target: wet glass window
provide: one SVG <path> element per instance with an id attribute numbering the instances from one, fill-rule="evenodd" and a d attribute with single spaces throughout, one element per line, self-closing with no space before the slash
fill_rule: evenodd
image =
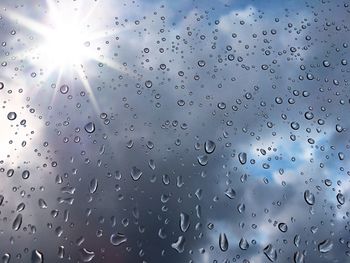
<path id="1" fill-rule="evenodd" d="M 0 8 L 0 262 L 5 263 L 14 262 L 47 263 L 58 262 L 207 263 L 322 262 L 350 262 L 350 135 L 349 131 L 350 91 L 349 80 L 350 10 L 349 1 L 205 0 L 160 1 L 156 0 L 34 0 L 1 0 Z"/>

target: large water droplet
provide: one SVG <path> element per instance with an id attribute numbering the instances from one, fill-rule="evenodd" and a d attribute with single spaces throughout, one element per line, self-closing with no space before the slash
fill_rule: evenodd
<path id="1" fill-rule="evenodd" d="M 83 262 L 89 262 L 95 257 L 95 253 L 92 251 L 87 250 L 86 248 L 82 248 L 81 250 L 80 248 L 80 255 Z"/>
<path id="2" fill-rule="evenodd" d="M 9 112 L 7 116 L 8 120 L 12 120 L 11 121 L 16 119 L 17 115 L 16 112 Z"/>
<path id="3" fill-rule="evenodd" d="M 11 254 L 7 253 L 5 253 L 2 258 L 2 263 L 10 263 L 11 258 Z"/>
<path id="4" fill-rule="evenodd" d="M 69 89 L 69 86 L 65 84 L 60 87 L 60 91 L 63 95 L 64 94 L 68 93 Z"/>
<path id="5" fill-rule="evenodd" d="M 241 152 L 240 154 L 239 152 L 238 158 L 240 163 L 243 165 L 246 163 L 247 159 L 247 154 L 245 152 Z"/>
<path id="6" fill-rule="evenodd" d="M 134 165 L 131 170 L 131 176 L 134 181 L 135 181 L 139 180 L 142 174 L 142 171 L 136 167 Z"/>
<path id="7" fill-rule="evenodd" d="M 208 155 L 209 154 L 213 153 L 216 147 L 216 145 L 213 141 L 209 140 L 207 140 L 204 145 L 205 151 Z"/>
<path id="8" fill-rule="evenodd" d="M 228 198 L 233 199 L 236 197 L 236 192 L 230 187 L 225 190 L 225 194 Z"/>
<path id="9" fill-rule="evenodd" d="M 287 232 L 288 228 L 287 224 L 285 223 L 280 223 L 279 222 L 278 227 L 281 232 Z"/>
<path id="10" fill-rule="evenodd" d="M 98 187 L 98 180 L 95 178 L 93 178 L 90 182 L 89 188 L 89 192 L 92 194 L 95 193 Z"/>
<path id="11" fill-rule="evenodd" d="M 180 228 L 182 232 L 186 232 L 188 229 L 190 225 L 190 218 L 188 214 L 184 213 L 180 213 Z"/>
<path id="12" fill-rule="evenodd" d="M 208 162 L 208 156 L 206 155 L 201 155 L 197 157 L 198 163 L 203 166 L 205 166 Z"/>
<path id="13" fill-rule="evenodd" d="M 228 250 L 228 246 L 229 246 L 228 240 L 225 233 L 220 233 L 219 238 L 219 245 L 220 249 L 224 252 Z"/>
<path id="14" fill-rule="evenodd" d="M 110 236 L 110 243 L 115 246 L 118 246 L 126 242 L 127 241 L 127 237 L 124 234 L 120 233 L 115 233 Z"/>
<path id="15" fill-rule="evenodd" d="M 345 197 L 342 193 L 338 193 L 336 197 L 338 202 L 340 205 L 344 205 L 345 201 Z"/>
<path id="16" fill-rule="evenodd" d="M 266 257 L 272 262 L 276 261 L 277 257 L 277 251 L 273 248 L 274 247 L 270 244 L 266 246 L 263 251 Z"/>
<path id="17" fill-rule="evenodd" d="M 245 250 L 247 250 L 249 248 L 249 244 L 247 240 L 245 238 L 241 238 L 239 244 L 240 249 Z"/>
<path id="18" fill-rule="evenodd" d="M 296 252 L 295 252 L 294 256 L 293 260 L 294 258 L 294 263 L 304 263 L 305 259 L 304 254 L 298 251 Z"/>
<path id="19" fill-rule="evenodd" d="M 312 205 L 314 205 L 315 201 L 315 197 L 313 193 L 312 193 L 308 190 L 307 189 L 304 193 L 304 198 L 307 204 Z"/>
<path id="20" fill-rule="evenodd" d="M 21 228 L 22 220 L 22 214 L 18 214 L 14 220 L 12 225 L 12 229 L 16 231 L 19 230 L 20 226 Z"/>
<path id="21" fill-rule="evenodd" d="M 47 204 L 44 199 L 39 198 L 41 199 L 38 200 L 38 204 L 40 208 L 45 209 L 47 208 Z"/>
<path id="22" fill-rule="evenodd" d="M 330 251 L 333 247 L 333 242 L 331 240 L 327 239 L 323 241 L 318 244 L 318 250 L 322 253 L 326 253 Z"/>
<path id="23" fill-rule="evenodd" d="M 182 253 L 184 250 L 185 242 L 185 238 L 183 236 L 179 236 L 177 241 L 176 242 L 171 244 L 171 247 L 177 251 L 178 253 Z"/>
<path id="24" fill-rule="evenodd" d="M 43 253 L 36 249 L 32 251 L 31 259 L 31 263 L 42 263 L 44 262 L 44 258 Z"/>
<path id="25" fill-rule="evenodd" d="M 84 127 L 85 131 L 88 133 L 93 133 L 95 130 L 95 124 L 92 122 L 87 123 Z"/>

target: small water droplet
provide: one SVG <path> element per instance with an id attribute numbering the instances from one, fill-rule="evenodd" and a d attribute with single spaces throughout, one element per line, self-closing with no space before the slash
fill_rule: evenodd
<path id="1" fill-rule="evenodd" d="M 7 116 L 8 120 L 12 120 L 11 121 L 16 119 L 17 115 L 16 112 L 9 112 Z"/>

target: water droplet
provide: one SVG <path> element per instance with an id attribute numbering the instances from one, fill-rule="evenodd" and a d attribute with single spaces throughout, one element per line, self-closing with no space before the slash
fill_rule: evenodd
<path id="1" fill-rule="evenodd" d="M 98 187 L 98 182 L 96 178 L 93 178 L 90 182 L 89 188 L 89 192 L 92 194 L 95 193 Z"/>
<path id="2" fill-rule="evenodd" d="M 31 263 L 42 263 L 44 262 L 44 258 L 43 253 L 36 249 L 32 251 L 31 259 Z"/>
<path id="3" fill-rule="evenodd" d="M 225 190 L 225 194 L 228 198 L 233 199 L 236 197 L 236 192 L 230 187 Z"/>
<path id="4" fill-rule="evenodd" d="M 333 242 L 331 240 L 327 239 L 323 241 L 318 244 L 318 250 L 322 253 L 326 253 L 330 251 L 331 249 L 332 251 L 333 246 Z"/>
<path id="5" fill-rule="evenodd" d="M 63 95 L 64 94 L 68 93 L 69 89 L 68 85 L 65 85 L 65 84 L 60 87 L 60 91 Z"/>
<path id="6" fill-rule="evenodd" d="M 22 178 L 24 179 L 28 179 L 30 175 L 30 172 L 28 170 L 24 170 L 22 173 Z"/>
<path id="7" fill-rule="evenodd" d="M 312 193 L 308 190 L 307 189 L 304 193 L 304 198 L 307 204 L 312 205 L 314 205 L 315 201 L 315 197 L 313 193 Z"/>
<path id="8" fill-rule="evenodd" d="M 208 156 L 206 155 L 201 155 L 197 157 L 198 163 L 203 166 L 207 165 L 208 161 Z"/>
<path id="9" fill-rule="evenodd" d="M 204 145 L 205 151 L 208 154 L 210 154 L 214 152 L 216 147 L 216 146 L 215 142 L 211 141 L 212 140 L 207 140 Z"/>
<path id="10" fill-rule="evenodd" d="M 345 201 L 345 197 L 342 193 L 338 193 L 336 197 L 338 202 L 340 205 L 344 205 Z"/>
<path id="11" fill-rule="evenodd" d="M 240 249 L 245 250 L 247 250 L 249 248 L 249 244 L 247 240 L 245 238 L 241 238 L 239 244 Z"/>
<path id="12" fill-rule="evenodd" d="M 58 249 L 58 257 L 61 259 L 63 259 L 65 255 L 65 250 L 64 246 L 59 246 Z"/>
<path id="13" fill-rule="evenodd" d="M 171 247 L 177 251 L 178 253 L 182 253 L 183 252 L 185 248 L 184 249 L 185 243 L 185 238 L 183 236 L 179 236 L 176 242 L 171 244 Z"/>
<path id="14" fill-rule="evenodd" d="M 2 263 L 10 263 L 11 255 L 9 253 L 5 253 L 2 258 Z"/>
<path id="15" fill-rule="evenodd" d="M 270 244 L 266 246 L 263 251 L 266 257 L 272 262 L 276 261 L 277 257 L 277 251 L 273 248 L 274 247 Z"/>
<path id="16" fill-rule="evenodd" d="M 305 261 L 305 259 L 304 254 L 298 251 L 294 253 L 294 257 L 293 260 L 294 258 L 294 263 L 304 263 Z"/>
<path id="17" fill-rule="evenodd" d="M 93 133 L 95 130 L 95 124 L 92 122 L 87 123 L 84 127 L 85 131 L 88 133 Z"/>
<path id="18" fill-rule="evenodd" d="M 228 248 L 229 244 L 225 233 L 220 233 L 219 238 L 219 246 L 221 250 L 222 251 L 224 252 L 228 250 Z"/>
<path id="19" fill-rule="evenodd" d="M 38 201 L 39 207 L 42 209 L 46 209 L 47 208 L 47 204 L 46 204 L 45 200 L 40 198 Z"/>
<path id="20" fill-rule="evenodd" d="M 22 214 L 18 214 L 14 220 L 12 225 L 12 229 L 16 231 L 18 231 L 20 228 L 22 224 Z"/>
<path id="21" fill-rule="evenodd" d="M 131 170 L 131 176 L 134 181 L 135 181 L 139 180 L 142 174 L 142 171 L 136 167 L 134 165 Z"/>
<path id="22" fill-rule="evenodd" d="M 127 237 L 124 234 L 120 233 L 115 233 L 110 236 L 110 243 L 114 246 L 118 246 L 126 242 L 127 241 Z"/>
<path id="23" fill-rule="evenodd" d="M 145 80 L 145 85 L 147 88 L 151 88 L 152 86 L 153 85 L 151 80 L 147 80 L 146 82 Z"/>
<path id="24" fill-rule="evenodd" d="M 182 232 L 186 232 L 188 229 L 190 225 L 190 218 L 188 214 L 184 213 L 180 213 L 180 228 Z"/>
<path id="25" fill-rule="evenodd" d="M 240 154 L 239 152 L 238 158 L 240 163 L 243 165 L 246 163 L 247 159 L 247 154 L 245 152 L 241 152 Z"/>
<path id="26" fill-rule="evenodd" d="M 11 121 L 16 119 L 17 115 L 16 112 L 9 112 L 7 116 L 8 120 L 12 120 Z"/>
<path id="27" fill-rule="evenodd" d="M 279 223 L 278 226 L 279 230 L 282 232 L 287 232 L 288 228 L 287 224 L 283 223 Z"/>
<path id="28" fill-rule="evenodd" d="M 86 248 L 82 248 L 81 250 L 80 248 L 80 255 L 83 262 L 89 262 L 95 257 L 95 253 L 92 251 L 87 250 Z"/>

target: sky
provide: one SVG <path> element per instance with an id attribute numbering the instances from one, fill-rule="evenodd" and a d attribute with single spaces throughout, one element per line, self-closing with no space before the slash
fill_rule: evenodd
<path id="1" fill-rule="evenodd" d="M 155 1 L 69 0 L 5 1 L 0 4 L 0 126 L 0 256 L 3 262 L 177 262 L 199 263 L 328 262 L 350 262 L 349 216 L 349 120 L 347 115 L 350 105 L 348 82 L 349 70 L 349 1 Z"/>

